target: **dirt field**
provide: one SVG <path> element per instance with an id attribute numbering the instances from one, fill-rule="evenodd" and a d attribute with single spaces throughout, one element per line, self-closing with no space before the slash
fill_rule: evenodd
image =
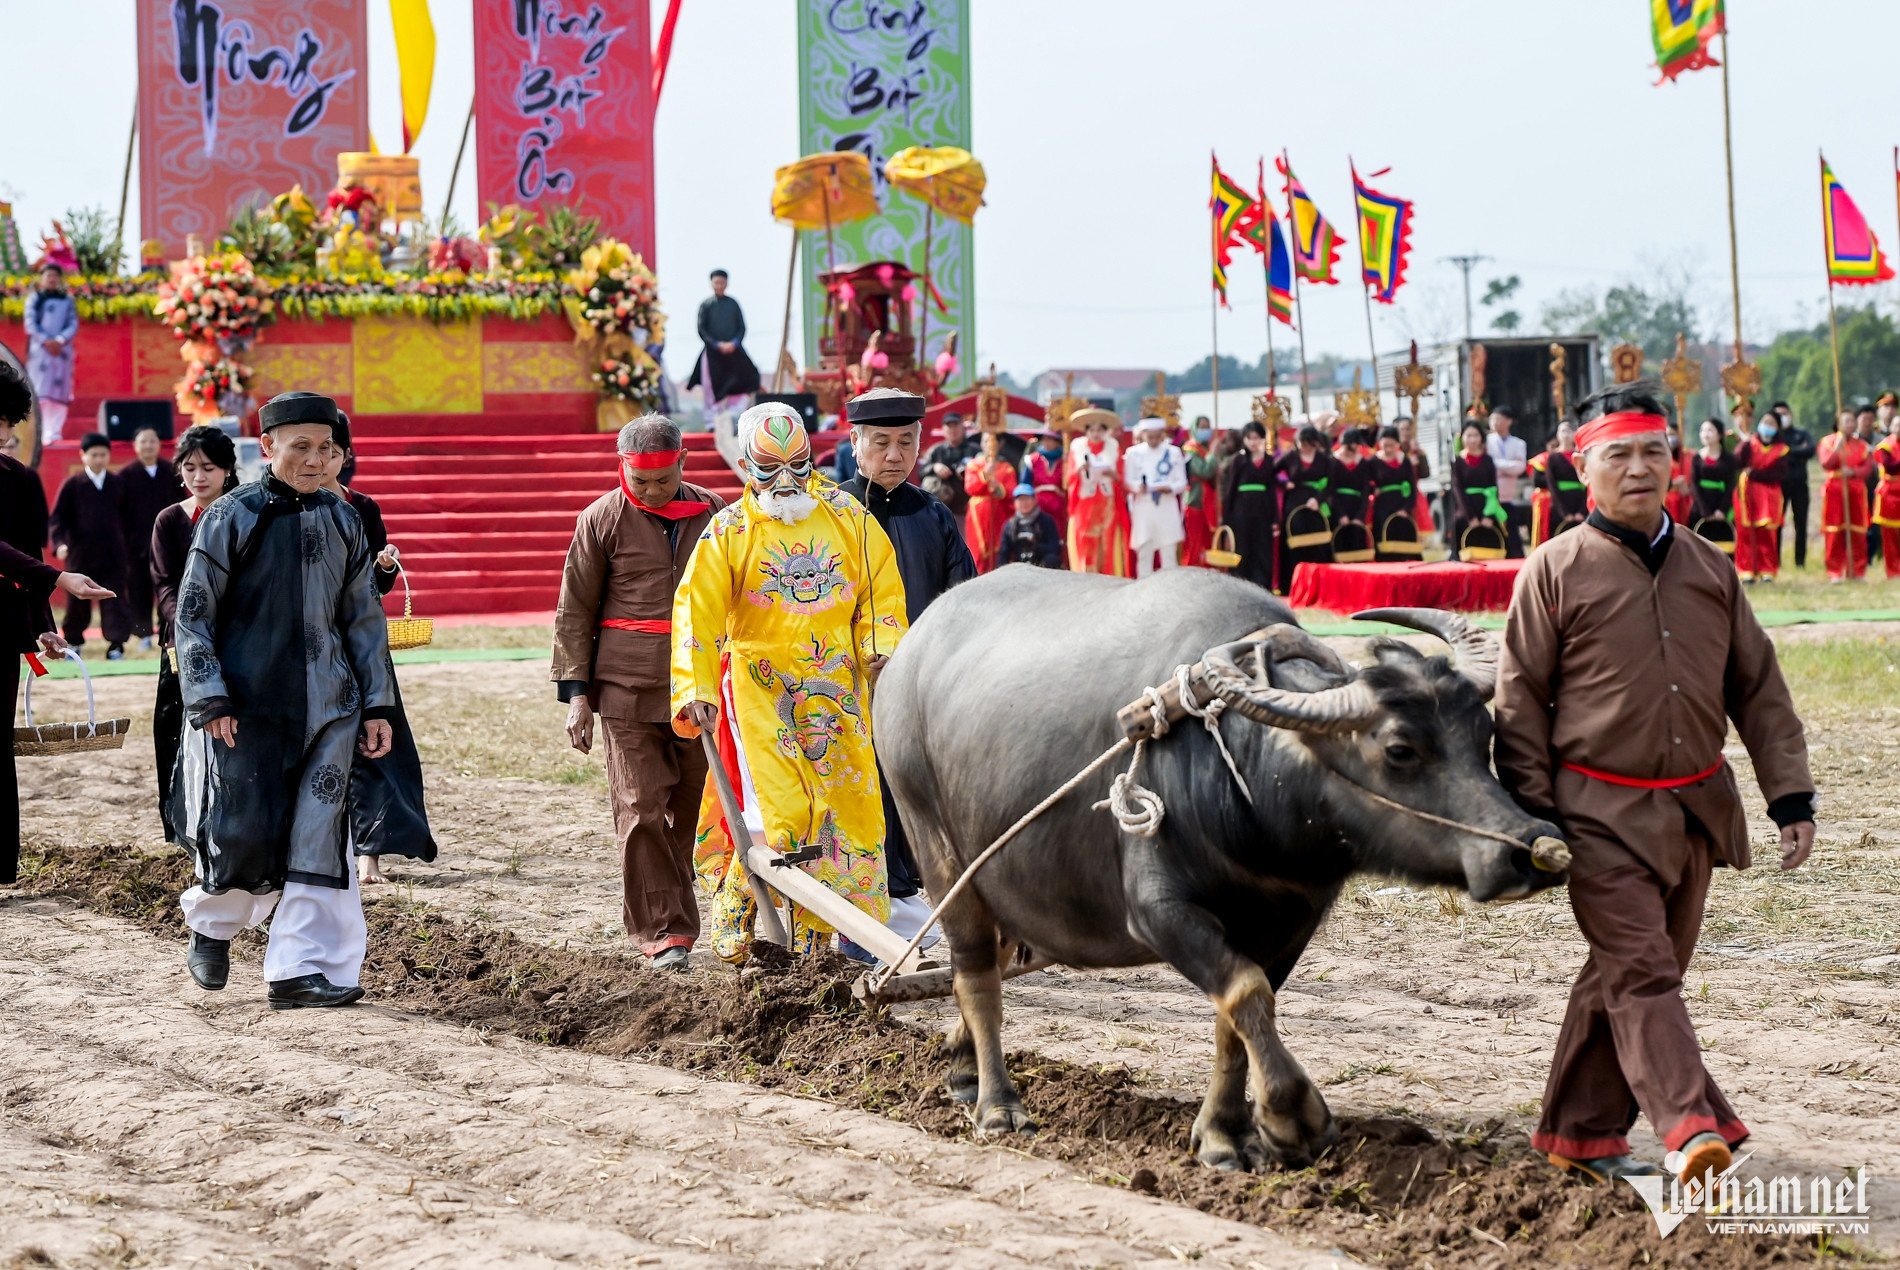
<path id="1" fill-rule="evenodd" d="M 618 880 L 598 762 L 568 752 L 541 664 L 524 662 L 405 667 L 403 687 L 429 769 L 431 813 L 445 852 L 437 866 L 389 865 L 394 882 L 372 890 L 371 1003 L 350 1013 L 273 1015 L 262 1007 L 255 939 L 241 943 L 231 991 L 204 995 L 186 978 L 174 903 L 183 865 L 158 842 L 145 728 L 120 753 L 22 761 L 29 876 L 0 906 L 0 1265 L 1161 1265 L 1293 1266 L 1351 1257 L 1393 1264 L 1746 1266 L 1817 1256 L 1815 1242 L 1656 1232 L 1635 1196 L 1559 1183 L 1524 1145 L 1570 979 L 1583 954 L 1561 894 L 1489 910 L 1368 877 L 1344 898 L 1280 1000 L 1286 1038 L 1344 1122 L 1341 1150 L 1311 1171 L 1253 1178 L 1212 1176 L 1185 1157 L 1187 1128 L 1211 1055 L 1209 1007 L 1170 971 L 1036 974 L 1006 992 L 1012 1064 L 1044 1132 L 1031 1141 L 981 1147 L 940 1092 L 929 1035 L 949 1014 L 936 1004 L 869 1019 L 846 1007 L 841 969 L 733 971 L 698 959 L 692 975 L 665 979 L 637 967 L 618 928 Z M 1688 994 L 1711 1066 L 1755 1132 L 1750 1173 L 1871 1171 L 1878 1247 L 1900 1249 L 1900 1071 L 1895 1070 L 1900 959 L 1900 805 L 1891 761 L 1900 714 L 1900 643 L 1885 628 L 1799 627 L 1781 636 L 1824 793 L 1821 845 L 1808 870 L 1719 875 Z M 113 714 L 148 715 L 149 678 L 102 679 L 101 702 Z M 56 682 L 37 694 L 47 712 L 72 714 L 78 685 Z"/>

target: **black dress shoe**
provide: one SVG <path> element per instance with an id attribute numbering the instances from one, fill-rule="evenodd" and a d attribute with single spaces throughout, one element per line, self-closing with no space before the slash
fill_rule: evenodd
<path id="1" fill-rule="evenodd" d="M 193 931 L 190 936 L 187 964 L 192 978 L 202 988 L 208 991 L 222 990 L 228 983 L 230 941 L 213 939 Z"/>
<path id="2" fill-rule="evenodd" d="M 333 984 L 322 974 L 313 974 L 292 979 L 268 983 L 268 1002 L 273 1011 L 312 1007 L 332 1007 L 350 1005 L 364 996 L 362 987 L 343 987 Z"/>

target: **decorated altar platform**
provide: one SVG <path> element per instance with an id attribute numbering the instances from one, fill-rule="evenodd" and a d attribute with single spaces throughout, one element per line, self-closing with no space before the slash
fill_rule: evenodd
<path id="1" fill-rule="evenodd" d="M 1525 562 L 1521 559 L 1465 562 L 1444 561 L 1354 564 L 1297 564 L 1288 601 L 1293 607 L 1348 614 L 1378 607 L 1432 607 L 1464 612 L 1507 609 L 1518 574 Z"/>
<path id="2" fill-rule="evenodd" d="M 614 487 L 614 434 L 597 429 L 598 390 L 589 378 L 592 362 L 559 311 L 522 319 L 491 315 L 437 323 L 425 317 L 375 316 L 279 320 L 247 355 L 258 400 L 293 387 L 333 395 L 350 414 L 358 460 L 355 486 L 377 499 L 415 587 L 415 612 L 427 616 L 553 610 L 575 517 L 595 496 Z M 65 478 L 80 469 L 77 438 L 94 428 L 100 402 L 128 397 L 171 402 L 180 364 L 177 339 L 151 318 L 130 315 L 82 322 L 77 344 L 76 393 L 62 443 L 45 449 L 37 464 L 50 501 Z M 687 479 L 733 497 L 738 483 L 707 433 L 688 436 Z M 0 342 L 24 351 L 26 339 L 17 319 L 0 318 Z M 133 461 L 129 443 L 114 444 L 114 467 Z M 174 411 L 175 433 L 190 423 Z M 400 586 L 389 607 L 399 612 Z"/>

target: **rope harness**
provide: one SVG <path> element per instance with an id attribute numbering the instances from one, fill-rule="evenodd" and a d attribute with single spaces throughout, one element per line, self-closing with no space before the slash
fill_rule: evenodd
<path id="1" fill-rule="evenodd" d="M 1146 688 L 1136 704 L 1146 707 L 1152 724 L 1152 736 L 1137 742 L 1123 737 L 1023 815 L 973 859 L 913 935 L 898 960 L 875 969 L 869 977 L 870 997 L 876 997 L 917 949 L 939 917 L 964 890 L 982 866 L 1039 817 L 1125 751 L 1133 750 L 1127 769 L 1113 777 L 1107 798 L 1090 805 L 1093 811 L 1108 810 L 1123 831 L 1149 840 L 1157 836 L 1167 810 L 1161 796 L 1138 782 L 1137 776 L 1148 741 L 1160 741 L 1174 727 L 1159 685 Z M 1219 722 L 1229 703 L 1218 696 L 1201 706 L 1192 688 L 1195 666 L 1178 665 L 1168 680 L 1178 689 L 1178 704 L 1189 717 L 1198 718 L 1212 737 L 1238 789 L 1251 807 L 1252 793 L 1223 737 Z M 1331 767 L 1328 771 L 1374 803 L 1434 825 L 1489 839 L 1516 849 L 1527 849 L 1522 839 L 1419 810 L 1384 797 Z M 1561 863 L 1546 863 L 1553 858 L 1537 851 L 1548 839 L 1531 847 L 1536 866 L 1555 872 L 1569 865 L 1568 852 L 1563 850 Z"/>

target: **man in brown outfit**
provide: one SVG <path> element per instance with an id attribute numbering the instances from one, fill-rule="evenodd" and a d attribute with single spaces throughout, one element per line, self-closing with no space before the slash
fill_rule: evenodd
<path id="1" fill-rule="evenodd" d="M 658 969 L 683 969 L 700 928 L 692 872 L 693 839 L 707 768 L 699 742 L 674 735 L 670 699 L 670 621 L 675 591 L 695 545 L 723 500 L 708 490 L 682 483 L 684 452 L 679 427 L 660 415 L 647 415 L 624 426 L 619 436 L 620 487 L 596 500 L 580 515 L 568 553 L 555 620 L 552 678 L 569 710 L 566 730 L 574 748 L 591 752 L 595 712 L 600 718 L 610 795 L 623 863 L 623 919 L 629 935 Z"/>
<path id="2" fill-rule="evenodd" d="M 1496 705 L 1496 762 L 1500 777 L 1522 806 L 1563 826 L 1574 857 L 1568 895 L 1590 952 L 1572 991 L 1532 1143 L 1555 1163 L 1605 1179 L 1657 1170 L 1630 1157 L 1626 1134 L 1641 1109 L 1684 1179 L 1725 1170 L 1748 1131 L 1706 1070 L 1680 988 L 1699 933 L 1713 866 L 1749 867 L 1750 847 L 1736 779 L 1722 753 L 1732 718 L 1780 832 L 1782 869 L 1798 868 L 1813 847 L 1815 808 L 1803 728 L 1776 660 L 1728 558 L 1695 534 L 1677 532 L 1662 511 L 1672 472 L 1664 418 L 1653 384 L 1628 384 L 1585 399 L 1577 447 L 1595 508 L 1581 530 L 1554 538 L 1535 553 L 1519 578 L 1508 617 Z"/>

